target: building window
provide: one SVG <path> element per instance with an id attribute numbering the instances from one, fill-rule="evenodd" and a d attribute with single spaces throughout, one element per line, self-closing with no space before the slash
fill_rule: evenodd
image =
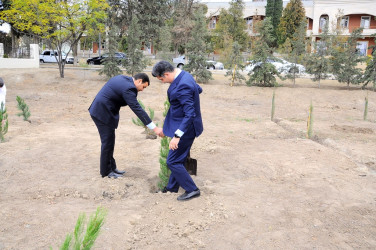
<path id="1" fill-rule="evenodd" d="M 367 54 L 368 42 L 366 41 L 359 41 L 361 42 L 357 42 L 357 47 L 356 45 L 357 53 L 362 56 L 366 56 Z"/>
<path id="2" fill-rule="evenodd" d="M 346 29 L 350 28 L 349 27 L 349 17 L 347 16 L 343 17 L 342 16 L 340 23 L 340 27 Z"/>
<path id="3" fill-rule="evenodd" d="M 323 28 L 327 27 L 329 18 L 326 14 L 326 16 L 321 16 L 320 19 L 320 29 L 325 29 Z"/>
<path id="4" fill-rule="evenodd" d="M 253 17 L 249 17 L 245 18 L 247 26 L 248 31 L 249 30 L 252 30 L 253 28 Z"/>
<path id="5" fill-rule="evenodd" d="M 370 27 L 370 23 L 371 17 L 369 16 L 362 16 L 361 18 L 361 22 L 360 27 L 367 29 L 371 28 Z"/>

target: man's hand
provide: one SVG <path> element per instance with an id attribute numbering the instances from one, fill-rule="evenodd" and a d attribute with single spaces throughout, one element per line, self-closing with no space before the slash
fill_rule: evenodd
<path id="1" fill-rule="evenodd" d="M 178 148 L 178 144 L 180 140 L 180 138 L 173 137 L 170 142 L 169 147 L 169 149 L 174 150 L 176 150 Z"/>
<path id="2" fill-rule="evenodd" d="M 157 127 L 156 126 L 153 130 L 155 134 L 156 134 L 161 137 L 164 137 L 163 130 L 162 128 Z"/>

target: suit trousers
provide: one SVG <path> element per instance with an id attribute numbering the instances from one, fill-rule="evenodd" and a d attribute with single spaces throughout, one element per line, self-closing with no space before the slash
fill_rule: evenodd
<path id="1" fill-rule="evenodd" d="M 115 128 L 109 126 L 105 124 L 96 118 L 92 116 L 91 116 L 94 122 L 97 127 L 100 137 L 101 141 L 101 145 L 100 166 L 100 173 L 103 177 L 108 175 L 112 170 L 116 169 L 116 163 L 114 158 L 113 157 L 114 148 L 115 144 Z"/>
<path id="2" fill-rule="evenodd" d="M 178 192 L 180 186 L 187 192 L 191 192 L 198 189 L 193 180 L 185 168 L 184 164 L 187 158 L 188 154 L 195 139 L 194 130 L 183 135 L 179 142 L 177 150 L 170 150 L 167 159 L 167 166 L 172 171 L 166 189 L 172 192 Z"/>

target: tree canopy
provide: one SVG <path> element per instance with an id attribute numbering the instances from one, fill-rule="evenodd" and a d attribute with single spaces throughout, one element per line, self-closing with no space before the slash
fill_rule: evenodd
<path id="1" fill-rule="evenodd" d="M 194 19 L 194 25 L 192 31 L 192 38 L 187 45 L 187 51 L 188 51 L 187 55 L 189 59 L 189 63 L 183 67 L 194 76 L 198 82 L 205 83 L 209 81 L 212 77 L 211 73 L 206 67 L 206 53 L 207 47 L 206 42 L 206 38 L 208 35 L 206 20 L 204 12 L 202 8 L 200 8 L 195 12 Z"/>
<path id="2" fill-rule="evenodd" d="M 10 8 L 0 12 L 0 19 L 13 24 L 14 28 L 37 35 L 47 40 L 52 49 L 56 49 L 61 57 L 63 45 L 75 45 L 86 31 L 88 33 L 98 30 L 104 30 L 104 20 L 106 16 L 106 10 L 108 7 L 106 0 L 81 0 L 77 1 L 71 0 L 60 1 L 50 0 L 12 0 Z M 64 62 L 60 57 L 59 64 L 60 76 L 64 78 Z M 70 52 L 71 46 L 69 50 L 64 52 Z"/>
<path id="3" fill-rule="evenodd" d="M 278 29 L 278 42 L 279 44 L 283 44 L 286 40 L 287 38 L 292 39 L 293 39 L 293 35 L 297 30 L 299 26 L 305 19 L 305 10 L 304 8 L 301 0 L 291 0 L 287 5 L 283 12 Z"/>
<path id="4" fill-rule="evenodd" d="M 222 42 L 224 41 L 223 37 L 227 36 L 234 42 L 238 42 L 239 45 L 244 49 L 248 47 L 249 36 L 246 32 L 247 27 L 246 22 L 243 17 L 243 10 L 245 6 L 244 2 L 241 0 L 233 0 L 230 2 L 230 6 L 228 10 L 222 9 L 219 16 L 220 16 L 219 20 L 214 31 L 215 35 L 214 39 L 216 44 L 216 48 L 223 49 L 226 45 Z"/>
<path id="5" fill-rule="evenodd" d="M 280 21 L 282 15 L 283 7 L 283 0 L 267 0 L 267 3 L 265 11 L 265 16 L 271 18 L 271 20 L 273 28 L 273 35 L 275 38 L 275 42 L 273 43 L 273 47 L 276 47 L 277 45 L 277 32 Z"/>

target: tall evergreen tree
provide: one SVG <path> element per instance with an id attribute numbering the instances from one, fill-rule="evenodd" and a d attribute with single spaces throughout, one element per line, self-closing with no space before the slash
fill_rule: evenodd
<path id="1" fill-rule="evenodd" d="M 328 30 L 328 24 L 323 28 L 323 32 L 320 36 L 320 40 L 314 43 L 314 48 L 315 52 L 307 55 L 306 65 L 306 69 L 308 73 L 313 75 L 312 81 L 318 81 L 318 85 L 319 89 L 321 80 L 328 78 L 328 74 L 330 70 L 330 64 L 329 57 L 331 53 L 332 45 L 331 39 Z"/>
<path id="2" fill-rule="evenodd" d="M 348 88 L 350 84 L 357 84 L 361 83 L 363 79 L 362 77 L 362 73 L 361 69 L 357 67 L 358 63 L 365 61 L 360 55 L 357 50 L 356 45 L 357 45 L 357 41 L 361 38 L 361 34 L 363 30 L 361 27 L 352 31 L 350 36 L 347 40 L 345 44 L 341 44 L 333 49 L 331 61 L 333 72 L 339 82 L 347 83 Z"/>
<path id="3" fill-rule="evenodd" d="M 170 28 L 168 25 L 164 25 L 160 30 L 159 37 L 155 48 L 159 50 L 161 53 L 161 59 L 169 62 L 172 63 L 172 56 L 170 56 L 170 52 L 172 44 L 172 36 Z"/>
<path id="4" fill-rule="evenodd" d="M 245 78 L 240 72 L 244 67 L 243 63 L 243 59 L 241 53 L 241 46 L 237 41 L 233 42 L 232 48 L 229 60 L 230 69 L 226 72 L 225 76 L 227 76 L 231 77 L 231 86 L 233 86 L 233 83 L 236 82 L 240 83 L 246 80 Z"/>
<path id="5" fill-rule="evenodd" d="M 124 65 L 126 68 L 127 73 L 133 75 L 140 72 L 145 68 L 146 68 L 146 58 L 144 57 L 143 52 L 141 49 L 141 41 L 140 43 L 141 35 L 141 30 L 140 26 L 139 21 L 136 15 L 134 15 L 131 21 L 131 23 L 128 31 L 127 42 L 128 49 L 127 50 L 127 58 L 124 62 Z"/>
<path id="6" fill-rule="evenodd" d="M 270 17 L 272 19 L 273 31 L 273 36 L 275 37 L 275 41 L 273 45 L 271 46 L 276 47 L 277 45 L 277 32 L 282 14 L 283 8 L 283 0 L 267 0 L 266 10 L 265 15 L 266 17 Z"/>
<path id="7" fill-rule="evenodd" d="M 370 48 L 372 48 L 372 52 L 371 59 L 367 62 L 367 66 L 364 73 L 363 80 L 366 83 L 362 86 L 363 90 L 370 82 L 373 83 L 373 89 L 375 92 L 376 84 L 376 45 L 375 45 Z M 376 42 L 376 33 L 375 35 L 375 44 Z"/>
<path id="8" fill-rule="evenodd" d="M 305 19 L 305 10 L 304 8 L 301 0 L 291 0 L 287 5 L 283 12 L 278 29 L 278 44 L 283 44 L 286 40 L 288 37 L 290 40 L 293 38 L 293 34 L 295 33 L 299 26 Z"/>
<path id="9" fill-rule="evenodd" d="M 137 16 L 139 20 L 142 20 L 142 24 L 140 27 L 142 31 L 141 34 L 141 40 L 147 43 L 152 42 L 157 39 L 160 31 L 160 28 L 164 26 L 166 20 L 170 15 L 170 0 L 149 0 L 147 1 L 136 1 Z"/>
<path id="10" fill-rule="evenodd" d="M 300 71 L 299 73 L 299 69 L 297 66 L 298 63 L 301 63 L 306 51 L 305 37 L 306 31 L 306 23 L 307 22 L 303 21 L 298 28 L 298 29 L 294 34 L 292 41 L 288 39 L 285 43 L 289 49 L 288 48 L 288 52 L 287 59 L 291 62 L 292 62 L 291 66 L 286 69 L 287 71 L 287 78 L 291 79 L 293 80 L 294 88 L 295 86 L 295 79 L 297 78 L 297 74 L 301 73 Z"/>
<path id="11" fill-rule="evenodd" d="M 220 18 L 218 22 L 214 31 L 215 35 L 214 41 L 216 44 L 216 48 L 220 49 L 224 48 L 225 44 L 223 43 L 224 37 L 228 35 L 232 41 L 237 42 L 245 50 L 248 46 L 249 37 L 246 31 L 247 27 L 246 22 L 243 17 L 243 10 L 245 6 L 244 1 L 240 0 L 233 0 L 230 2 L 230 6 L 228 10 L 222 9 L 220 14 Z"/>
<path id="12" fill-rule="evenodd" d="M 268 62 L 268 59 L 273 59 L 273 48 L 269 46 L 275 39 L 272 33 L 273 31 L 272 21 L 270 17 L 259 23 L 256 28 L 256 29 L 259 34 L 256 38 L 252 52 L 253 53 L 252 62 L 255 65 L 254 70 L 248 73 L 249 78 L 246 85 L 253 85 L 266 86 L 270 87 L 276 85 L 276 76 L 281 76 L 277 70 L 274 65 Z"/>
<path id="13" fill-rule="evenodd" d="M 210 71 L 206 67 L 206 52 L 207 48 L 206 44 L 206 40 L 208 33 L 206 22 L 205 15 L 202 8 L 199 8 L 195 13 L 194 22 L 194 26 L 192 30 L 192 37 L 191 41 L 187 45 L 187 51 L 188 51 L 187 55 L 189 59 L 189 64 L 185 65 L 184 69 L 191 73 L 195 77 L 197 82 L 205 83 L 212 79 L 212 75 Z"/>
<path id="14" fill-rule="evenodd" d="M 109 33 L 109 51 L 108 55 L 109 56 L 104 59 L 104 67 L 100 70 L 99 74 L 102 75 L 106 75 L 107 79 L 109 79 L 113 77 L 114 76 L 122 74 L 122 72 L 118 65 L 119 63 L 118 59 L 115 56 L 116 51 L 117 53 L 118 48 L 117 29 L 115 25 L 113 25 L 113 21 L 112 17 L 113 13 L 110 12 L 108 15 L 108 21 L 107 23 L 110 28 Z"/>
<path id="15" fill-rule="evenodd" d="M 193 16 L 194 4 L 194 0 L 181 0 L 179 1 L 175 1 L 174 7 L 173 9 L 172 26 L 173 44 L 176 52 L 180 51 L 180 55 L 185 53 L 185 47 L 189 40 L 191 36 L 191 31 L 194 25 Z"/>

